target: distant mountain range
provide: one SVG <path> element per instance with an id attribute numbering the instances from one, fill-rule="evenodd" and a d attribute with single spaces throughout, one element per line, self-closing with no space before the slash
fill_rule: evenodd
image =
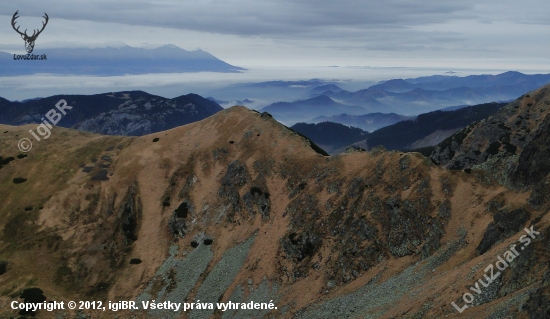
<path id="1" fill-rule="evenodd" d="M 399 150 L 403 151 L 432 146 L 437 144 L 460 129 L 472 123 L 485 118 L 495 113 L 507 103 L 487 103 L 462 108 L 450 111 L 436 111 L 418 115 L 415 119 L 406 120 L 384 127 L 371 133 L 366 132 L 358 128 L 350 127 L 338 123 L 324 122 L 316 124 L 299 123 L 291 127 L 306 136 L 312 141 L 332 154 L 340 153 L 353 146 L 369 149 L 380 145 L 389 150 Z M 354 140 L 351 144 L 347 142 Z"/>
<path id="2" fill-rule="evenodd" d="M 212 97 L 208 97 L 206 98 L 217 103 L 221 105 L 223 104 L 226 107 L 228 107 L 236 105 L 246 106 L 254 103 L 256 101 L 248 99 L 231 101 L 226 101 L 218 100 Z"/>
<path id="3" fill-rule="evenodd" d="M 246 99 L 252 100 L 256 102 L 255 109 L 260 109 L 276 102 L 291 102 L 301 100 L 306 100 L 310 98 L 318 96 L 320 92 L 331 91 L 326 85 L 337 87 L 336 82 L 320 80 L 321 79 L 312 79 L 301 81 L 271 81 L 252 83 L 239 83 L 207 90 L 203 95 L 212 97 L 217 100 L 230 102 L 235 101 L 243 101 Z M 322 89 L 316 90 L 319 86 Z M 319 114 L 310 118 L 322 115 Z M 304 122 L 304 119 L 299 120 Z"/>
<path id="4" fill-rule="evenodd" d="M 514 71 L 510 71 L 496 75 L 472 75 L 463 77 L 453 76 L 448 76 L 436 75 L 416 78 L 404 79 L 395 79 L 384 81 L 370 87 L 371 90 L 382 90 L 395 93 L 401 93 L 411 91 L 415 89 L 444 91 L 449 89 L 464 88 L 493 88 L 514 86 L 515 87 L 521 87 L 545 84 L 550 82 L 550 74 L 537 74 L 529 75 Z"/>
<path id="5" fill-rule="evenodd" d="M 43 73 L 56 74 L 89 75 L 115 76 L 131 74 L 168 73 L 199 72 L 205 71 L 220 72 L 239 72 L 246 69 L 231 65 L 202 50 L 188 51 L 173 45 L 167 45 L 152 49 L 138 48 L 127 46 L 116 48 L 112 47 L 98 48 L 37 49 L 35 55 L 46 54 L 48 60 L 42 61 L 21 61 L 13 59 L 13 54 L 0 51 L 0 76 L 13 76 Z"/>
<path id="6" fill-rule="evenodd" d="M 343 91 L 335 93 L 328 92 L 325 94 L 341 103 L 349 105 L 356 105 L 364 107 L 366 112 L 393 112 L 405 115 L 414 115 L 455 105 L 464 104 L 470 105 L 483 103 L 493 101 L 508 101 L 531 89 L 532 85 L 528 83 L 516 86 L 512 85 L 491 87 L 487 88 L 476 88 L 462 87 L 443 90 L 429 90 L 418 88 L 414 88 L 413 90 L 399 93 L 374 88 L 370 88 L 354 92 Z"/>
<path id="7" fill-rule="evenodd" d="M 452 111 L 436 111 L 418 115 L 414 120 L 403 121 L 383 128 L 369 134 L 366 141 L 369 148 L 381 145 L 390 150 L 407 150 L 435 145 L 454 133 L 456 131 L 472 123 L 483 119 L 495 113 L 508 103 L 494 103 L 489 103 L 471 106 Z"/>
<path id="8" fill-rule="evenodd" d="M 306 121 L 312 119 L 312 117 L 320 115 L 329 116 L 342 114 L 342 113 L 359 115 L 365 113 L 365 109 L 360 106 L 355 106 L 338 103 L 326 95 L 321 95 L 313 98 L 291 102 L 276 102 L 261 109 L 262 112 L 267 112 L 273 115 L 279 121 L 287 123 L 295 123 L 301 121 Z"/>
<path id="9" fill-rule="evenodd" d="M 373 104 L 373 100 L 383 104 L 385 112 L 390 111 L 406 115 L 414 115 L 424 112 L 456 105 L 470 105 L 498 101 L 509 101 L 526 92 L 532 90 L 550 82 L 550 74 L 540 74 L 528 75 L 518 72 L 510 71 L 496 75 L 473 75 L 464 77 L 452 76 L 443 76 L 437 75 L 412 79 L 395 79 L 382 82 L 365 89 L 354 92 L 333 90 L 322 93 L 341 103 L 362 106 L 371 112 L 381 111 L 378 105 Z"/>
<path id="10" fill-rule="evenodd" d="M 360 128 L 352 127 L 337 123 L 329 122 L 322 122 L 317 124 L 297 123 L 290 128 L 302 134 L 313 141 L 317 145 L 329 153 L 332 153 L 336 150 L 350 144 L 363 140 L 367 137 L 368 133 Z"/>
<path id="11" fill-rule="evenodd" d="M 407 79 L 403 80 L 405 81 L 414 84 L 416 88 L 420 88 L 428 90 L 445 90 L 453 88 L 465 87 L 476 88 L 485 88 L 503 86 L 518 86 L 529 85 L 529 86 L 550 83 L 550 74 L 530 74 L 530 75 L 515 71 L 509 71 L 496 75 L 472 75 L 463 77 L 455 76 L 444 76 L 438 75 Z"/>
<path id="12" fill-rule="evenodd" d="M 242 87 L 265 88 L 287 88 L 306 89 L 310 90 L 317 87 L 322 86 L 329 84 L 334 84 L 331 82 L 327 82 L 323 80 L 319 79 L 309 79 L 311 80 L 289 81 L 283 81 L 279 80 L 275 81 L 269 81 L 254 83 L 243 83 L 231 85 L 231 87 L 236 88 Z"/>
<path id="13" fill-rule="evenodd" d="M 40 123 L 50 109 L 55 108 L 56 103 L 62 99 L 66 100 L 68 105 L 72 107 L 56 125 L 64 127 L 72 128 L 95 133 L 111 135 L 127 135 L 136 136 L 149 134 L 169 129 L 201 120 L 223 109 L 220 105 L 214 102 L 195 94 L 184 95 L 171 99 L 154 95 L 141 91 L 127 91 L 92 95 L 58 95 L 45 98 L 30 99 L 25 102 L 13 102 L 0 98 L 0 124 L 19 125 L 33 123 Z"/>
<path id="14" fill-rule="evenodd" d="M 314 123 L 327 122 L 332 122 L 360 128 L 366 131 L 371 132 L 381 128 L 387 126 L 406 120 L 414 118 L 407 116 L 400 115 L 393 113 L 371 113 L 363 115 L 354 115 L 344 114 L 329 116 L 321 116 L 313 119 L 310 121 Z"/>
<path id="15" fill-rule="evenodd" d="M 349 115 L 365 115 L 371 113 L 393 113 L 405 116 L 415 116 L 419 114 L 447 108 L 454 109 L 469 105 L 474 105 L 492 102 L 510 102 L 525 92 L 530 91 L 550 82 L 550 74 L 537 74 L 529 75 L 514 71 L 510 71 L 496 75 L 474 75 L 463 77 L 452 75 L 438 75 L 407 79 L 396 79 L 380 82 L 365 89 L 355 91 L 345 89 L 347 82 L 326 81 L 315 79 L 304 81 L 274 81 L 255 83 L 236 84 L 210 92 L 209 95 L 228 101 L 242 100 L 246 98 L 253 99 L 257 102 L 254 106 L 270 113 L 278 120 L 290 125 L 300 122 L 313 122 L 324 121 L 325 117 L 329 117 L 345 113 Z M 359 126 L 364 129 L 373 130 L 363 126 Z M 360 125 L 349 123 L 344 123 L 348 125 Z"/>
<path id="16" fill-rule="evenodd" d="M 336 93 L 344 91 L 344 90 L 335 84 L 324 84 L 326 85 L 321 85 L 314 88 L 309 91 L 309 94 L 314 95 L 320 95 L 329 93 Z"/>

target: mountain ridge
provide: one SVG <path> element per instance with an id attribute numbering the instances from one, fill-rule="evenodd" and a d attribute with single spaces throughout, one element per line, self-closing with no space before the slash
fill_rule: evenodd
<path id="1" fill-rule="evenodd" d="M 36 54 L 46 54 L 47 59 L 38 63 L 23 63 L 26 61 L 14 61 L 12 54 L 0 51 L 0 75 L 5 76 L 27 75 L 40 73 L 57 74 L 115 76 L 133 74 L 166 73 L 201 72 L 205 71 L 220 72 L 240 72 L 246 69 L 231 65 L 202 50 L 187 51 L 176 46 L 163 46 L 153 49 L 138 48 L 125 45 L 121 47 L 87 48 L 63 48 L 37 49 Z"/>
<path id="2" fill-rule="evenodd" d="M 342 104 L 335 101 L 327 95 L 320 95 L 315 97 L 291 102 L 276 102 L 260 109 L 261 112 L 268 112 L 281 122 L 289 122 L 294 123 L 297 121 L 303 121 L 320 115 L 321 114 L 330 116 L 343 113 L 358 114 L 365 112 L 365 109 L 359 106 L 355 106 Z"/>
<path id="3" fill-rule="evenodd" d="M 358 127 L 366 131 L 371 132 L 386 126 L 388 126 L 404 120 L 411 119 L 411 117 L 401 115 L 394 113 L 385 113 L 377 112 L 375 113 L 370 113 L 362 115 L 356 115 L 342 114 L 330 116 L 322 116 L 311 119 L 311 123 L 328 122 L 333 122 L 351 126 Z"/>
<path id="4" fill-rule="evenodd" d="M 380 112 L 391 112 L 411 116 L 457 105 L 472 105 L 486 103 L 494 101 L 509 101 L 524 93 L 535 89 L 550 82 L 550 74 L 539 74 L 527 75 L 513 70 L 495 75 L 472 75 L 463 77 L 455 76 L 442 76 L 438 75 L 408 79 L 392 79 L 380 82 L 367 88 L 355 91 L 339 90 L 328 90 L 318 94 L 324 94 L 344 104 L 363 106 L 369 113 Z"/>
<path id="5" fill-rule="evenodd" d="M 377 146 L 382 146 L 386 149 L 391 150 L 409 151 L 413 148 L 428 147 L 434 146 L 457 131 L 473 122 L 481 120 L 493 114 L 507 104 L 493 102 L 461 108 L 449 111 L 439 110 L 421 114 L 413 118 L 407 118 L 403 120 L 371 132 L 355 132 L 359 129 L 342 125 L 338 126 L 334 123 L 321 125 L 300 123 L 292 127 L 307 136 L 314 142 L 327 149 L 332 154 L 342 153 L 349 147 L 358 147 L 364 149 L 371 149 Z M 337 132 L 347 137 L 339 140 Z M 344 141 L 355 140 L 346 145 Z"/>
<path id="6" fill-rule="evenodd" d="M 0 209 L 0 260 L 9 266 L 1 278 L 5 288 L 0 300 L 4 305 L 18 299 L 26 289 L 39 288 L 48 300 L 133 300 L 140 301 L 226 303 L 273 302 L 277 309 L 237 310 L 222 315 L 230 317 L 281 318 L 401 318 L 461 316 L 451 304 L 465 305 L 462 298 L 491 265 L 530 227 L 540 232 L 488 288 L 484 287 L 463 315 L 477 318 L 498 317 L 503 313 L 535 317 L 548 313 L 550 247 L 546 244 L 550 229 L 547 200 L 534 207 L 528 199 L 536 191 L 518 191 L 505 187 L 491 176 L 491 161 L 470 171 L 446 170 L 420 154 L 374 149 L 369 152 L 351 152 L 337 156 L 324 156 L 315 151 L 309 141 L 275 121 L 270 115 L 233 106 L 199 122 L 140 137 L 104 136 L 62 128 L 55 131 L 50 139 L 38 143 L 26 156 L 19 157 L 14 143 L 33 126 L 1 126 L 0 196 L 4 204 Z M 205 317 L 216 316 L 215 309 L 181 311 L 141 309 L 116 313 L 121 317 L 150 318 Z M 529 110 L 550 112 L 550 92 L 546 91 Z M 2 316 L 16 316 L 16 311 L 4 306 L 0 311 Z M 528 147 L 518 150 L 519 157 L 532 155 Z M 83 315 L 99 314 L 96 310 L 82 310 Z M 537 167 L 527 167 L 526 173 L 535 173 Z M 532 141 L 538 132 L 525 133 Z M 70 316 L 69 311 L 60 311 L 55 315 Z M 537 125 L 547 127 L 549 117 Z M 541 164 L 548 163 L 549 157 L 543 155 Z M 113 314 L 105 312 L 98 315 L 107 318 Z M 519 101 L 528 106 L 529 98 Z"/>
<path id="7" fill-rule="evenodd" d="M 332 154 L 335 150 L 362 140 L 367 136 L 367 132 L 357 127 L 349 127 L 340 123 L 326 122 L 322 122 L 314 124 L 302 123 L 297 123 L 290 128 L 302 134 L 310 139 L 316 144 L 330 154 Z"/>
<path id="8" fill-rule="evenodd" d="M 34 123 L 39 124 L 49 110 L 53 108 L 63 98 L 71 108 L 56 125 L 69 128 L 74 128 L 91 132 L 114 135 L 145 135 L 201 120 L 222 110 L 221 105 L 195 94 L 182 95 L 172 99 L 165 98 L 142 91 L 122 91 L 89 95 L 55 95 L 50 97 L 30 100 L 23 102 L 0 102 L 0 123 L 15 125 Z"/>

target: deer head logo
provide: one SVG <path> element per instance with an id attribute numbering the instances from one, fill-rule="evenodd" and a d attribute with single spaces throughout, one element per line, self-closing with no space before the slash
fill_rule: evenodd
<path id="1" fill-rule="evenodd" d="M 49 20 L 49 16 L 45 13 L 43 17 L 45 20 L 41 29 L 40 30 L 36 29 L 34 30 L 32 35 L 30 37 L 27 33 L 27 29 L 23 32 L 19 32 L 19 27 L 16 27 L 16 19 L 19 18 L 18 14 L 18 10 L 14 15 L 13 15 L 11 23 L 13 28 L 17 33 L 21 35 L 21 37 L 25 42 L 25 46 L 26 50 L 28 53 L 32 53 L 34 48 L 35 42 L 39 34 L 43 31 Z"/>

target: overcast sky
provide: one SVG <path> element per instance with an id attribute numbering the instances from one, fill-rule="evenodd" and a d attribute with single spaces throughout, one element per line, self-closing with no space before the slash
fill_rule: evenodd
<path id="1" fill-rule="evenodd" d="M 231 64 L 245 67 L 290 65 L 313 66 L 387 66 L 504 69 L 543 71 L 550 69 L 550 6 L 547 0 L 487 0 L 482 3 L 472 0 L 456 0 L 452 1 L 432 0 L 413 1 L 405 0 L 294 0 L 174 0 L 152 1 L 141 0 L 95 1 L 67 0 L 24 0 L 15 2 L 4 2 L 0 10 L 0 50 L 12 52 L 23 49 L 22 40 L 10 27 L 11 16 L 18 9 L 20 14 L 19 23 L 30 29 L 41 26 L 41 16 L 46 11 L 51 20 L 37 42 L 37 47 L 61 47 L 115 45 L 123 43 L 134 46 L 153 46 L 173 44 L 188 50 L 200 48 Z"/>

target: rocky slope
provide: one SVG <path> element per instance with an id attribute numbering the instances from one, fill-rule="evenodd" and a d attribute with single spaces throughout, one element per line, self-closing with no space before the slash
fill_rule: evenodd
<path id="1" fill-rule="evenodd" d="M 548 201 L 532 202 L 535 191 L 528 187 L 512 189 L 502 185 L 490 169 L 446 170 L 418 153 L 387 152 L 379 149 L 330 157 L 317 153 L 308 140 L 284 127 L 268 115 L 235 106 L 198 122 L 142 137 L 113 137 L 57 128 L 49 139 L 38 142 L 26 156 L 18 153 L 16 143 L 34 126 L 1 126 L 0 211 L 0 271 L 1 316 L 18 315 L 7 306 L 13 300 L 22 301 L 38 288 L 47 300 L 99 300 L 104 302 L 122 300 L 190 303 L 273 302 L 278 309 L 234 310 L 155 310 L 113 311 L 83 310 L 77 315 L 98 318 L 229 318 L 546 318 L 549 312 L 548 264 L 550 259 Z M 524 232 L 526 226 L 540 232 L 487 288 L 476 283 L 489 264 L 494 264 Z M 532 113 L 546 114 L 546 88 L 525 99 L 532 99 L 530 119 L 540 127 L 550 126 L 548 119 L 534 118 Z M 516 157 L 532 156 L 540 167 L 549 161 L 532 150 L 535 144 L 516 149 Z M 48 312 L 39 310 L 37 318 L 75 317 L 77 312 L 66 311 Z M 546 171 L 526 165 L 521 176 L 542 175 Z M 473 293 L 469 308 L 463 300 L 465 293 Z M 544 139 L 531 130 L 539 146 Z M 451 303 L 465 309 L 461 314 Z"/>
<path id="2" fill-rule="evenodd" d="M 435 162 L 449 169 L 483 169 L 489 171 L 493 177 L 501 183 L 518 190 L 524 190 L 535 184 L 538 193 L 546 189 L 546 176 L 550 171 L 548 159 L 550 152 L 548 148 L 550 132 L 550 86 L 544 86 L 538 90 L 525 94 L 493 115 L 481 121 L 468 126 L 447 139 L 437 146 L 431 156 Z"/>

